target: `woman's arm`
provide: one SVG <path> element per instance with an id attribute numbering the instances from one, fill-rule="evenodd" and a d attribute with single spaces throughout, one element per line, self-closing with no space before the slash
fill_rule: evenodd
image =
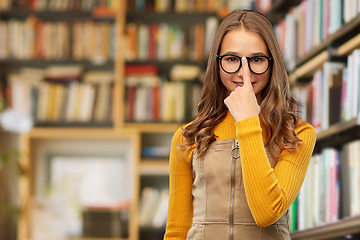
<path id="1" fill-rule="evenodd" d="M 249 207 L 257 224 L 262 227 L 268 226 L 276 221 L 285 213 L 297 196 L 305 177 L 309 162 L 312 155 L 316 139 L 316 133 L 314 129 L 311 125 L 306 123 L 296 129 L 297 136 L 304 142 L 299 144 L 298 151 L 291 151 L 283 150 L 274 169 L 270 165 L 263 143 L 262 135 L 262 131 L 258 117 L 252 117 L 235 123 L 237 140 L 238 138 L 241 158 L 243 176 L 245 191 Z"/>
<path id="2" fill-rule="evenodd" d="M 191 154 L 186 154 L 188 155 L 181 154 L 179 147 L 182 142 L 181 131 L 182 133 L 182 127 L 174 134 L 172 141 L 169 166 L 170 182 L 170 191 L 167 222 L 166 231 L 164 238 L 164 240 L 185 240 L 188 232 L 191 227 L 193 214 L 192 195 L 192 177 L 191 158 Z"/>

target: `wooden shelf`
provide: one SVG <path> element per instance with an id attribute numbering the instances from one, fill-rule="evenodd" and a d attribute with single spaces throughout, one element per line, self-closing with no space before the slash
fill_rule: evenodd
<path id="1" fill-rule="evenodd" d="M 316 55 L 332 45 L 334 47 L 338 46 L 342 44 L 348 39 L 350 39 L 354 37 L 359 32 L 360 26 L 360 13 L 358 16 L 353 19 L 349 22 L 341 26 L 339 30 L 332 34 L 326 39 L 303 56 L 298 59 L 296 66 L 300 66 L 307 62 L 311 59 L 315 57 Z"/>
<path id="2" fill-rule="evenodd" d="M 202 72 L 206 67 L 206 61 L 205 59 L 201 61 L 193 61 L 188 59 L 184 59 L 182 60 L 167 60 L 165 61 L 159 60 L 139 61 L 141 60 L 131 61 L 127 61 L 126 64 L 129 65 L 151 64 L 153 64 L 157 66 L 159 73 L 159 75 L 166 75 L 168 76 L 170 71 L 172 67 L 178 64 L 185 65 L 187 65 L 198 66 Z"/>
<path id="3" fill-rule="evenodd" d="M 338 123 L 331 126 L 326 130 L 318 133 L 317 136 L 317 141 L 325 140 L 325 139 L 329 138 L 335 134 L 339 134 L 348 130 L 351 130 L 357 127 L 358 127 L 358 118 L 354 118 L 349 121 Z"/>
<path id="4" fill-rule="evenodd" d="M 90 138 L 103 139 L 107 139 L 123 137 L 131 135 L 138 132 L 133 129 L 115 129 L 85 128 L 34 128 L 27 134 L 30 138 L 53 139 L 64 139 L 68 138 L 75 139 L 85 139 Z"/>
<path id="5" fill-rule="evenodd" d="M 35 15 L 39 18 L 44 20 L 59 21 L 80 20 L 97 19 L 114 21 L 114 15 L 110 16 L 111 15 L 103 15 L 95 14 L 91 11 L 70 11 L 64 10 L 66 11 L 45 10 L 41 11 L 22 9 L 13 9 L 7 10 L 0 11 L 1 20 L 2 19 L 6 20 L 12 18 L 23 20 L 32 15 Z"/>
<path id="6" fill-rule="evenodd" d="M 306 77 L 311 78 L 314 73 L 317 70 L 321 68 L 322 68 L 323 63 L 327 61 L 329 56 L 329 54 L 327 50 L 325 50 L 310 60 L 305 64 L 299 67 L 292 73 L 289 76 L 290 83 L 293 83 L 298 80 L 297 79 Z"/>
<path id="7" fill-rule="evenodd" d="M 51 127 L 62 128 L 66 127 L 73 128 L 111 128 L 113 127 L 113 123 L 111 122 L 59 122 L 53 121 L 55 122 L 47 121 L 45 122 L 35 122 L 35 127 Z"/>
<path id="8" fill-rule="evenodd" d="M 64 239 L 67 240 L 129 240 L 129 238 L 66 238 L 68 239 Z M 28 239 L 31 240 L 33 239 Z"/>
<path id="9" fill-rule="evenodd" d="M 274 24 L 278 23 L 280 19 L 283 19 L 290 8 L 299 5 L 301 2 L 301 0 L 294 0 L 290 1 L 286 0 L 274 0 L 271 8 L 267 13 L 266 11 L 265 15 L 269 20 L 272 24 Z"/>
<path id="10" fill-rule="evenodd" d="M 44 68 L 50 65 L 80 65 L 84 67 L 86 69 L 104 69 L 113 70 L 114 68 L 114 61 L 112 60 L 108 60 L 104 62 L 95 62 L 88 60 L 74 60 L 70 59 L 58 60 L 33 59 L 26 59 L 22 60 L 18 59 L 1 59 L 0 61 L 0 65 L 2 65 L 6 67 L 14 67 L 18 68 L 23 67 L 31 67 Z"/>
<path id="11" fill-rule="evenodd" d="M 345 43 L 338 47 L 337 52 L 338 55 L 344 56 L 349 54 L 355 49 L 360 47 L 360 34 L 357 35 Z"/>
<path id="12" fill-rule="evenodd" d="M 64 240 L 131 240 L 128 238 L 83 238 L 79 237 L 81 238 L 67 238 Z M 32 240 L 34 239 L 30 239 L 28 240 Z M 50 238 L 49 240 L 51 240 Z"/>
<path id="13" fill-rule="evenodd" d="M 128 129 L 136 129 L 143 133 L 175 133 L 175 132 L 179 127 L 183 125 L 184 124 L 178 123 L 125 123 L 125 128 Z"/>
<path id="14" fill-rule="evenodd" d="M 360 216 L 355 216 L 357 217 L 349 217 L 334 223 L 328 224 L 314 228 L 306 230 L 299 231 L 292 234 L 291 235 L 291 239 L 299 239 L 314 240 L 330 238 L 341 237 L 339 236 L 349 235 L 360 232 Z"/>
<path id="15" fill-rule="evenodd" d="M 360 132 L 359 117 L 357 117 L 345 122 L 340 122 L 331 126 L 326 130 L 322 131 L 317 134 L 317 139 L 315 148 L 315 152 L 319 152 L 322 148 L 327 147 L 339 147 L 343 144 L 347 143 L 355 139 L 359 139 L 360 137 Z"/>
<path id="16" fill-rule="evenodd" d="M 321 69 L 323 64 L 329 59 L 330 55 L 328 50 L 324 50 L 324 51 L 320 53 L 310 60 L 296 69 L 293 73 L 290 73 L 289 77 L 290 83 L 295 83 L 298 79 L 305 78 L 311 78 L 315 72 L 316 70 Z M 349 54 L 354 50 L 360 47 L 360 34 L 359 34 L 354 37 L 337 48 L 335 54 L 337 56 L 345 56 Z"/>
<path id="17" fill-rule="evenodd" d="M 199 13 L 177 13 L 173 11 L 161 13 L 144 11 L 142 12 L 131 11 L 127 12 L 127 22 L 132 22 L 141 20 L 142 21 L 148 24 L 153 23 L 159 23 L 164 22 L 165 18 L 167 24 L 177 24 L 181 23 L 181 25 L 193 25 L 195 21 L 196 22 L 205 22 L 207 18 L 212 17 L 217 17 L 217 13 L 205 13 L 207 12 Z"/>
<path id="18" fill-rule="evenodd" d="M 160 163 L 168 162 L 168 157 L 164 158 L 162 157 L 142 157 L 141 161 L 143 162 L 150 163 L 150 164 L 155 163 L 155 164 L 157 163 L 162 164 Z"/>
<path id="19" fill-rule="evenodd" d="M 358 33 L 357 29 L 360 29 L 360 14 L 351 21 L 345 25 L 335 33 L 330 36 L 318 46 L 312 50 L 302 58 L 297 61 L 297 67 L 295 71 L 289 74 L 290 83 L 294 83 L 302 78 L 311 78 L 313 74 L 316 70 L 321 69 L 324 62 L 328 61 L 333 54 L 334 57 L 339 56 L 346 56 L 354 50 L 360 46 L 360 34 L 355 35 L 354 33 Z M 330 50 L 325 50 L 328 46 L 334 44 L 335 52 L 331 53 L 328 51 Z M 339 39 L 344 39 L 344 38 L 349 40 L 340 44 L 335 44 L 338 41 L 342 41 Z M 352 37 L 344 37 L 348 34 Z"/>
<path id="20" fill-rule="evenodd" d="M 130 240 L 127 238 L 68 238 L 70 239 L 66 239 L 69 240 Z"/>
<path id="21" fill-rule="evenodd" d="M 165 226 L 157 228 L 153 227 L 140 227 L 140 231 L 144 233 L 148 233 L 149 234 L 154 233 L 158 233 L 162 234 L 165 233 Z"/>
<path id="22" fill-rule="evenodd" d="M 168 175 L 169 173 L 169 164 L 168 160 L 164 159 L 145 159 L 143 158 L 140 164 L 139 170 L 139 174 L 142 175 Z"/>

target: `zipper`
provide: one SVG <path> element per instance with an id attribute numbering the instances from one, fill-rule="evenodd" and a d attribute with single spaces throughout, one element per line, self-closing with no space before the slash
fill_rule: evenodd
<path id="1" fill-rule="evenodd" d="M 235 173 L 236 159 L 240 157 L 238 140 L 236 138 L 235 140 L 235 146 L 232 148 L 231 153 L 232 157 L 231 180 L 231 190 L 230 209 L 229 223 L 230 227 L 230 240 L 233 240 L 234 236 L 234 217 L 233 210 L 234 206 L 235 188 Z"/>

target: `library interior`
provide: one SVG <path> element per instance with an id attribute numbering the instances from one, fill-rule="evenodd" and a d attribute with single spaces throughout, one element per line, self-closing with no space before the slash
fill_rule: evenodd
<path id="1" fill-rule="evenodd" d="M 301 190 L 289 210 L 291 239 L 316 239 L 320 240 L 360 239 L 360 0 L 0 0 L 0 240 L 161 240 L 165 234 L 169 195 L 169 159 L 172 137 L 177 129 L 194 118 L 196 113 L 209 51 L 216 29 L 227 14 L 236 9 L 252 9 L 265 15 L 273 25 L 286 66 L 292 95 L 301 105 L 301 118 L 316 129 L 316 143 Z"/>

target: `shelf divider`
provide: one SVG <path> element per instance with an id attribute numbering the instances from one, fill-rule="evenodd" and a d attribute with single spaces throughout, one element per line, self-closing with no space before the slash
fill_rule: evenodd
<path id="1" fill-rule="evenodd" d="M 342 56 L 350 54 L 353 50 L 359 47 L 360 47 L 360 33 L 353 38 L 348 41 L 339 47 L 337 50 L 338 55 L 340 55 Z"/>
<path id="2" fill-rule="evenodd" d="M 321 226 L 306 230 L 299 231 L 292 234 L 291 235 L 291 239 L 304 239 L 309 240 L 333 238 L 342 236 L 347 235 L 349 235 L 360 232 L 360 216 L 355 216 L 357 217 L 349 217 L 334 223 L 332 223 Z"/>
<path id="3" fill-rule="evenodd" d="M 329 54 L 327 50 L 324 50 L 324 51 L 320 53 L 316 56 L 310 60 L 306 63 L 297 68 L 291 75 L 290 73 L 290 82 L 293 83 L 297 80 L 295 79 L 306 77 L 311 77 L 314 72 L 322 67 L 322 64 L 328 60 Z"/>

